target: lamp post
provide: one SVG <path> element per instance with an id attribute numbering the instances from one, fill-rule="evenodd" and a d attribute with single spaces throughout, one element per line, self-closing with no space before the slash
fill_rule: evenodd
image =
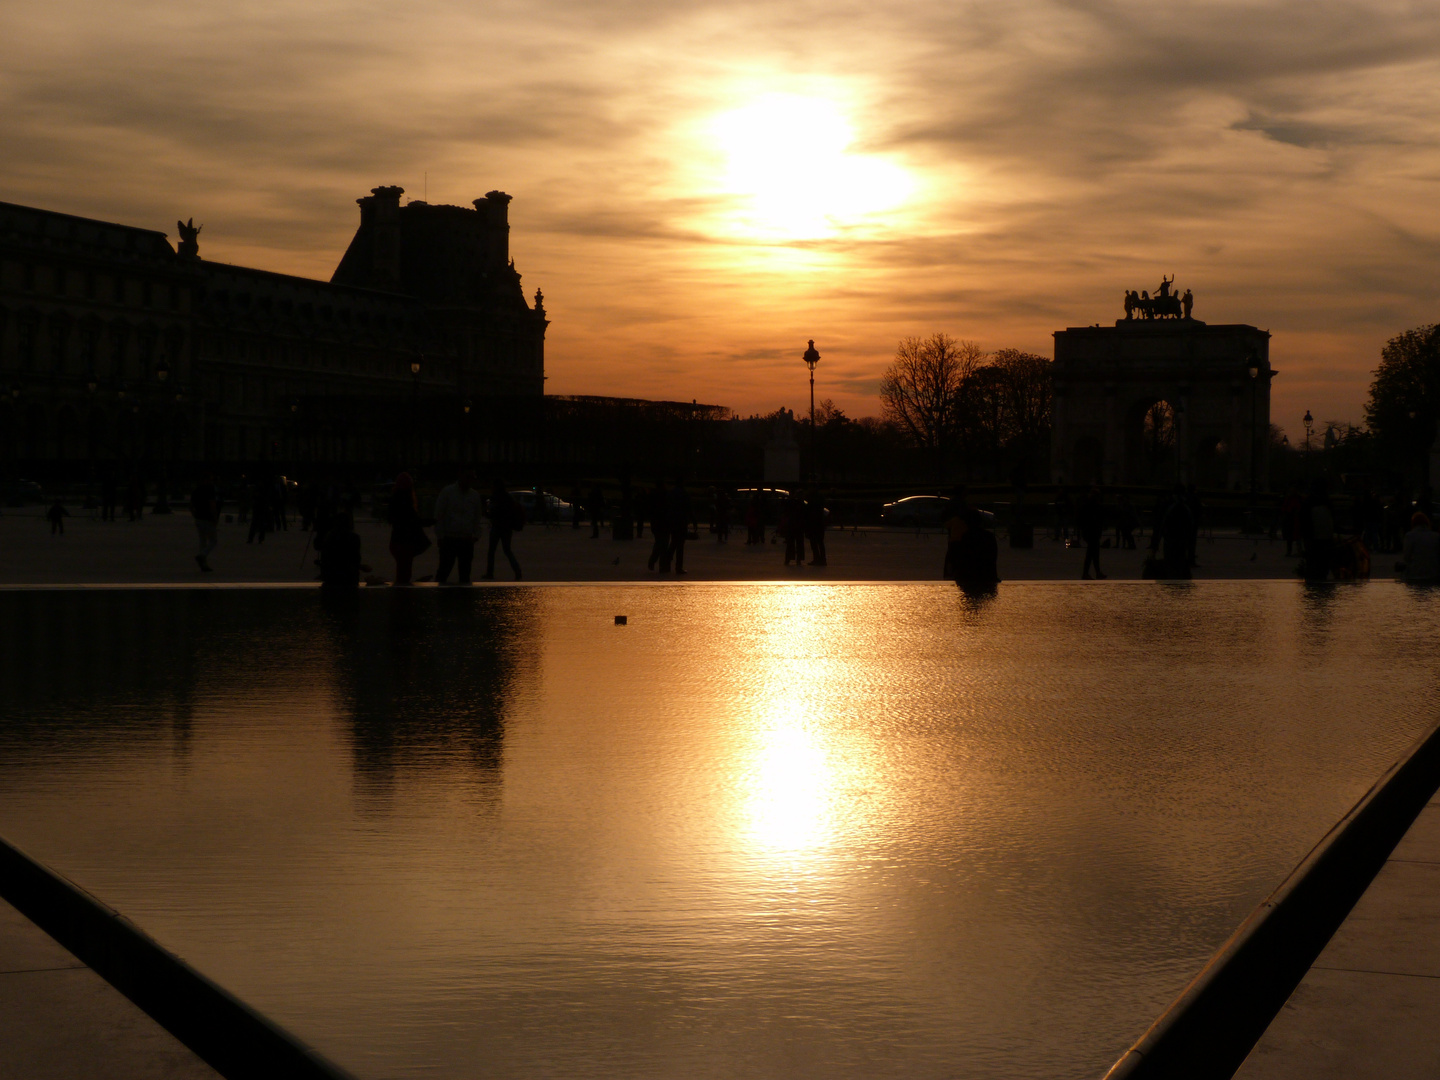
<path id="1" fill-rule="evenodd" d="M 412 436 L 412 455 L 415 467 L 419 465 L 419 428 L 418 407 L 419 377 L 422 357 L 418 356 L 410 362 L 410 369 L 412 376 L 412 412 L 411 416 Z"/>
<path id="2" fill-rule="evenodd" d="M 1305 453 L 1304 457 L 1305 465 L 1304 472 L 1307 483 L 1310 475 L 1310 459 L 1311 439 L 1313 428 L 1313 418 L 1308 408 L 1302 420 L 1305 431 Z"/>
<path id="3" fill-rule="evenodd" d="M 1255 499 L 1257 483 L 1257 441 L 1256 420 L 1258 389 L 1258 377 L 1260 373 L 1258 358 L 1252 354 L 1247 370 L 1251 386 L 1251 420 L 1249 432 L 1249 521 L 1250 531 L 1256 531 L 1255 512 Z"/>
<path id="4" fill-rule="evenodd" d="M 158 437 L 160 441 L 160 477 L 156 503 L 151 515 L 168 514 L 172 512 L 168 500 L 168 468 L 169 448 L 166 436 L 164 390 L 170 371 L 165 361 L 161 359 L 155 369 L 158 388 L 157 394 L 156 425 Z"/>
<path id="5" fill-rule="evenodd" d="M 818 463 L 816 457 L 816 436 L 814 395 L 815 369 L 820 359 L 820 355 L 815 348 L 814 340 L 810 339 L 808 343 L 808 347 L 802 358 L 806 364 L 809 372 L 810 396 L 810 439 L 811 443 L 810 452 L 811 476 L 812 481 L 818 478 Z"/>
<path id="6" fill-rule="evenodd" d="M 87 414 L 85 420 L 85 435 L 87 450 L 87 474 L 86 491 L 82 509 L 93 510 L 97 505 L 93 491 L 95 467 L 95 434 L 93 420 L 94 398 L 99 384 L 93 369 L 87 379 Z"/>

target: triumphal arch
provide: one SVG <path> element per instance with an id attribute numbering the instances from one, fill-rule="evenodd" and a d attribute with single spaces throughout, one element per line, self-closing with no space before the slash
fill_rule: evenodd
<path id="1" fill-rule="evenodd" d="M 1271 369 L 1268 356 L 1269 333 L 1245 324 L 1209 325 L 1192 317 L 1193 294 L 1176 294 L 1172 279 L 1164 279 L 1154 293 L 1126 291 L 1124 317 L 1111 326 L 1069 328 L 1054 333 L 1052 479 L 1064 483 L 1143 484 L 1193 483 L 1207 489 L 1267 489 Z"/>

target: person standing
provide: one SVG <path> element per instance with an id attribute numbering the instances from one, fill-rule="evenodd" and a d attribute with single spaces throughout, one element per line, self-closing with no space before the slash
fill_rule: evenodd
<path id="1" fill-rule="evenodd" d="M 678 478 L 670 494 L 668 502 L 669 548 L 662 566 L 662 571 L 668 571 L 672 562 L 676 575 L 685 574 L 684 563 L 685 546 L 692 522 L 691 503 L 683 478 Z"/>
<path id="2" fill-rule="evenodd" d="M 391 527 L 390 550 L 396 564 L 395 586 L 412 586 L 413 560 L 431 545 L 425 534 L 418 511 L 418 503 L 412 477 L 403 471 L 398 475 L 389 500 L 388 508 Z"/>
<path id="3" fill-rule="evenodd" d="M 106 467 L 102 476 L 101 485 L 101 521 L 115 522 L 117 502 L 117 487 L 114 472 L 110 467 Z"/>
<path id="4" fill-rule="evenodd" d="M 803 566 L 805 545 L 804 534 L 804 505 L 799 492 L 791 492 L 782 506 L 779 527 L 779 531 L 785 541 L 785 567 L 791 565 L 792 558 L 797 566 Z"/>
<path id="5" fill-rule="evenodd" d="M 514 531 L 523 526 L 523 511 L 506 488 L 502 479 L 496 478 L 492 486 L 492 492 L 486 512 L 491 521 L 486 570 L 483 580 L 493 580 L 496 550 L 500 547 L 511 566 L 516 581 L 522 578 L 521 566 L 511 550 L 511 538 Z"/>
<path id="6" fill-rule="evenodd" d="M 1099 553 L 1102 533 L 1104 526 L 1104 515 L 1102 497 L 1098 485 L 1092 485 L 1082 500 L 1078 512 L 1078 530 L 1085 545 L 1086 551 L 1082 571 L 1082 580 L 1091 580 L 1090 570 L 1093 564 L 1096 579 L 1104 580 L 1108 577 L 1100 570 Z"/>
<path id="7" fill-rule="evenodd" d="M 1152 552 L 1160 550 L 1161 554 L 1156 576 L 1161 579 L 1176 580 L 1186 580 L 1192 577 L 1190 555 L 1191 518 L 1183 486 L 1177 485 L 1171 500 L 1165 508 L 1157 513 L 1157 523 L 1151 534 L 1150 548 Z"/>
<path id="8" fill-rule="evenodd" d="M 71 516 L 57 497 L 47 511 L 45 516 L 51 527 L 51 535 L 64 535 L 64 517 Z"/>
<path id="9" fill-rule="evenodd" d="M 591 539 L 599 539 L 605 513 L 605 497 L 599 483 L 594 483 L 591 489 L 588 502 L 588 511 L 592 528 Z M 578 503 L 575 512 L 579 513 Z"/>
<path id="10" fill-rule="evenodd" d="M 1302 513 L 1301 523 L 1304 548 L 1303 572 L 1306 581 L 1325 581 L 1329 576 L 1335 559 L 1335 530 L 1333 513 L 1325 480 L 1321 478 L 1316 480 Z"/>
<path id="11" fill-rule="evenodd" d="M 317 548 L 320 553 L 321 585 L 322 594 L 332 596 L 352 595 L 358 591 L 359 576 L 362 571 L 360 538 L 355 532 L 351 515 L 343 510 L 330 517 L 328 530 L 317 539 Z"/>
<path id="12" fill-rule="evenodd" d="M 197 530 L 198 548 L 195 560 L 202 572 L 211 572 L 213 568 L 208 564 L 208 557 L 217 545 L 217 529 L 219 517 L 219 502 L 217 489 L 211 475 L 207 474 L 192 492 L 190 502 L 191 513 Z"/>
<path id="13" fill-rule="evenodd" d="M 655 570 L 658 566 L 661 572 L 668 572 L 670 567 L 669 504 L 669 496 L 662 478 L 651 491 L 647 503 L 650 519 L 653 544 L 647 563 L 647 570 Z"/>
<path id="14" fill-rule="evenodd" d="M 1117 510 L 1117 537 L 1120 547 L 1125 550 L 1136 550 L 1135 532 L 1138 524 L 1138 518 L 1133 506 L 1126 494 L 1122 492 L 1119 496 Z"/>
<path id="15" fill-rule="evenodd" d="M 1292 485 L 1288 490 L 1280 505 L 1281 531 L 1286 546 L 1285 557 L 1292 557 L 1294 545 L 1301 539 L 1300 517 L 1303 503 L 1298 492 Z"/>
<path id="16" fill-rule="evenodd" d="M 437 584 L 447 584 L 452 566 L 458 566 L 458 582 L 462 585 L 470 585 L 475 545 L 483 527 L 483 498 L 473 486 L 473 476 L 468 468 L 461 468 L 456 482 L 443 488 L 437 497 L 434 511 L 438 553 Z"/>
<path id="17" fill-rule="evenodd" d="M 717 543 L 728 544 L 730 521 L 732 510 L 729 492 L 727 488 L 721 487 L 715 496 L 715 514 Z"/>
<path id="18" fill-rule="evenodd" d="M 581 527 L 582 516 L 581 512 L 582 500 L 582 490 L 580 482 L 577 478 L 571 486 L 571 525 L 572 531 L 578 531 Z"/>

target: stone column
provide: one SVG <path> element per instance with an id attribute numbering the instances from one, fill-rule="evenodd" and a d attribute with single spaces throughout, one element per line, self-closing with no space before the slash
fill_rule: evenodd
<path id="1" fill-rule="evenodd" d="M 1056 382 L 1053 386 L 1052 397 L 1051 472 L 1051 481 L 1058 483 L 1063 478 L 1069 478 L 1068 459 L 1067 403 L 1068 387 L 1063 383 Z"/>
<path id="2" fill-rule="evenodd" d="M 1189 483 L 1193 477 L 1193 449 L 1190 444 L 1190 388 L 1188 384 L 1183 384 L 1179 387 L 1177 414 L 1175 418 L 1177 463 L 1177 482 L 1182 483 Z"/>
<path id="3" fill-rule="evenodd" d="M 1248 470 L 1253 449 L 1245 445 L 1243 432 L 1248 429 L 1248 421 L 1242 421 L 1242 387 L 1238 381 L 1231 381 L 1230 386 L 1230 440 L 1226 486 L 1232 491 L 1242 484 L 1242 469 L 1246 470 L 1243 477 L 1248 483 Z"/>
<path id="4" fill-rule="evenodd" d="M 1104 451 L 1101 473 L 1103 482 L 1109 486 L 1118 482 L 1120 466 L 1123 456 L 1123 430 L 1118 418 L 1117 409 L 1116 387 L 1114 383 L 1105 383 L 1105 424 Z"/>

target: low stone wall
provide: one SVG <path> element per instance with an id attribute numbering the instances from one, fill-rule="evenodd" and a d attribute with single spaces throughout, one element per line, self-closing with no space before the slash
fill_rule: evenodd
<path id="1" fill-rule="evenodd" d="M 278 1076 L 299 1080 L 354 1080 L 349 1074 L 170 953 L 124 917 L 12 845 L 0 839 L 0 895 L 111 984 L 229 1080 L 272 1080 Z"/>

